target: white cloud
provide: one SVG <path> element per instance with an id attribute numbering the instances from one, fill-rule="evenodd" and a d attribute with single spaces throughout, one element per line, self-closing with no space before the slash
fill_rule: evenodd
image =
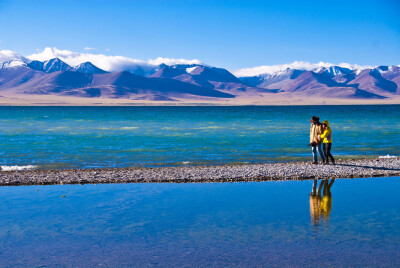
<path id="1" fill-rule="evenodd" d="M 157 58 L 148 60 L 148 63 L 154 65 L 159 65 L 163 63 L 167 65 L 184 64 L 202 64 L 201 61 L 200 61 L 196 59 L 190 60 L 183 59 L 165 58 L 159 57 Z"/>
<path id="2" fill-rule="evenodd" d="M 88 61 L 100 68 L 104 70 L 113 72 L 118 71 L 134 71 L 140 68 L 146 72 L 156 67 L 162 63 L 169 65 L 178 64 L 187 64 L 200 63 L 200 61 L 195 59 L 193 60 L 180 59 L 162 58 L 151 59 L 146 61 L 122 56 L 110 56 L 102 54 L 82 53 L 74 52 L 67 50 L 62 50 L 55 48 L 47 47 L 39 53 L 37 53 L 27 56 L 27 59 L 45 61 L 54 58 L 59 58 L 63 61 L 72 66 L 75 66 Z"/>
<path id="3" fill-rule="evenodd" d="M 2 65 L 2 63 L 9 61 L 18 61 L 25 62 L 25 63 L 29 62 L 29 60 L 23 56 L 13 51 L 9 50 L 0 50 L 0 65 Z"/>
<path id="4" fill-rule="evenodd" d="M 95 50 L 95 48 L 89 47 L 84 47 L 84 50 Z"/>
<path id="5" fill-rule="evenodd" d="M 362 66 L 354 64 L 345 63 L 335 64 L 323 62 L 316 63 L 312 63 L 301 61 L 296 61 L 289 64 L 271 65 L 267 65 L 250 68 L 245 68 L 236 70 L 231 72 L 238 77 L 254 76 L 266 74 L 270 74 L 284 70 L 288 68 L 292 69 L 305 70 L 313 70 L 320 67 L 325 67 L 338 66 L 353 69 L 364 69 L 373 68 L 373 66 Z"/>
<path id="6" fill-rule="evenodd" d="M 5 62 L 1 64 L 2 68 L 19 67 L 27 66 L 26 65 L 26 63 L 22 61 L 16 60 L 12 60 L 14 61 Z"/>

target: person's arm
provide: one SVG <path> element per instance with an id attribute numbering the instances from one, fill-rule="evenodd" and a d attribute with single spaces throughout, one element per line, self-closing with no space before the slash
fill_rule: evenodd
<path id="1" fill-rule="evenodd" d="M 328 135 L 329 135 L 330 130 L 329 129 L 325 129 L 323 133 L 321 135 L 322 140 L 324 138 Z"/>
<path id="2" fill-rule="evenodd" d="M 314 138 L 313 135 L 313 125 L 311 125 L 310 130 L 310 143 L 312 143 Z"/>
<path id="3" fill-rule="evenodd" d="M 321 137 L 323 130 L 322 125 L 320 125 L 318 129 L 318 133 L 317 138 L 319 142 L 323 139 Z"/>
<path id="4" fill-rule="evenodd" d="M 320 135 L 321 139 L 324 139 L 325 138 L 327 134 L 327 130 L 323 130 L 325 131 Z"/>

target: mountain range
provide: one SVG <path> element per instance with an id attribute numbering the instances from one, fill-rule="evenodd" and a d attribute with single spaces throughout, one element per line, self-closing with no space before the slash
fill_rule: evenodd
<path id="1" fill-rule="evenodd" d="M 82 63 L 77 66 L 71 66 L 59 59 L 55 58 L 44 62 L 35 60 L 31 61 L 12 60 L 1 63 L 0 74 L 0 93 L 53 95 L 98 98 L 123 98 L 135 100 L 168 101 L 174 101 L 182 99 L 221 99 L 244 98 L 248 96 L 260 96 L 260 98 L 271 95 L 298 96 L 305 98 L 311 97 L 345 99 L 379 99 L 398 98 L 400 94 L 400 66 L 383 66 L 367 69 L 350 69 L 337 66 L 321 67 L 311 70 L 302 70 L 289 68 L 272 73 L 248 77 L 237 77 L 225 69 L 198 64 L 158 65 L 148 76 L 140 75 L 128 71 L 114 72 L 108 72 L 101 69 L 89 62 Z"/>

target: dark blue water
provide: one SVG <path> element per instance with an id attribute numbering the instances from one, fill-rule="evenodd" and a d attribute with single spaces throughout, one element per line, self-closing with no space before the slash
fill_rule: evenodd
<path id="1" fill-rule="evenodd" d="M 56 266 L 91 267 L 95 266 L 116 267 L 126 266 L 197 267 L 311 266 L 395 267 L 400 265 L 400 178 L 337 179 L 328 190 L 317 197 L 310 195 L 313 181 L 183 184 L 128 184 L 0 187 L 0 262 L 1 266 Z"/>
<path id="2" fill-rule="evenodd" d="M 80 168 L 101 167 L 205 165 L 276 162 L 281 161 L 311 160 L 309 141 L 309 120 L 314 114 L 330 121 L 333 132 L 333 154 L 339 157 L 348 158 L 393 154 L 398 156 L 400 149 L 400 105 L 367 105 L 363 106 L 295 106 L 273 107 L 269 106 L 225 107 L 0 107 L 0 166 L 19 166 L 34 165 L 38 168 Z"/>

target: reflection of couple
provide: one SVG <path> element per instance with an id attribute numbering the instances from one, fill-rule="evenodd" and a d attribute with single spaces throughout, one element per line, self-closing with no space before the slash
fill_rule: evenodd
<path id="1" fill-rule="evenodd" d="M 335 164 L 335 160 L 332 155 L 330 151 L 332 146 L 332 131 L 329 125 L 329 121 L 325 120 L 322 124 L 319 122 L 319 117 L 314 115 L 310 121 L 312 123 L 310 129 L 310 144 L 308 145 L 312 147 L 313 156 L 313 160 L 312 164 L 318 164 L 317 157 L 317 150 L 320 155 L 322 159 L 323 164 L 329 164 L 329 157 L 333 165 Z M 323 142 L 323 151 L 322 153 L 321 146 L 321 142 Z"/>
<path id="2" fill-rule="evenodd" d="M 312 191 L 310 194 L 310 210 L 312 223 L 317 226 L 322 218 L 326 223 L 328 220 L 331 212 L 332 206 L 332 197 L 330 189 L 335 180 L 336 179 L 326 180 L 322 180 L 318 188 L 317 187 L 317 179 L 315 179 L 313 184 Z M 323 194 L 323 197 L 321 197 L 321 189 Z"/>

